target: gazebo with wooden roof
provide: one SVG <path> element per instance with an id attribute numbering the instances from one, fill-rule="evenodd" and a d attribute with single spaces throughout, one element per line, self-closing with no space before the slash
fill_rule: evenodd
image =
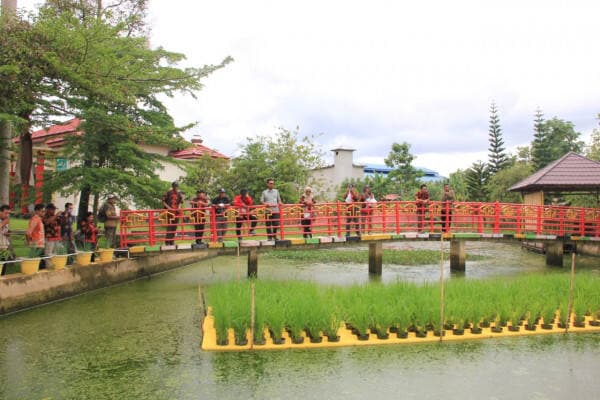
<path id="1" fill-rule="evenodd" d="M 548 193 L 558 193 L 567 194 L 571 193 L 586 194 L 595 194 L 598 203 L 598 198 L 600 191 L 600 162 L 595 161 L 580 155 L 573 152 L 569 152 L 559 159 L 546 166 L 525 179 L 509 188 L 508 191 L 517 191 L 523 194 L 525 204 L 540 205 L 544 205 L 544 195 Z"/>

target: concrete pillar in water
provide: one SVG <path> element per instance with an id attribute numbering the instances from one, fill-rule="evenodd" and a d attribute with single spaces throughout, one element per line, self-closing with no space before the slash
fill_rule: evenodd
<path id="1" fill-rule="evenodd" d="M 465 242 L 462 240 L 450 240 L 450 267 L 451 271 L 458 271 L 463 272 L 465 271 L 466 261 Z"/>
<path id="2" fill-rule="evenodd" d="M 546 266 L 558 266 L 563 267 L 563 243 L 560 241 L 556 241 L 554 242 L 549 242 L 545 244 L 546 262 Z"/>
<path id="3" fill-rule="evenodd" d="M 382 242 L 375 242 L 373 243 L 369 243 L 369 274 L 382 275 Z"/>
<path id="4" fill-rule="evenodd" d="M 257 277 L 258 267 L 258 259 L 257 252 L 256 248 L 251 248 L 248 252 L 248 269 L 247 276 L 250 277 Z"/>

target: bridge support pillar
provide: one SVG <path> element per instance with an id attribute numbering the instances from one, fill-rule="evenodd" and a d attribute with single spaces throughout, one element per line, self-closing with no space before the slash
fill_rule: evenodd
<path id="1" fill-rule="evenodd" d="M 258 260 L 257 249 L 255 248 L 251 248 L 248 252 L 248 265 L 247 276 L 250 278 L 255 278 L 257 277 L 258 267 Z"/>
<path id="2" fill-rule="evenodd" d="M 369 274 L 382 275 L 382 242 L 374 242 L 369 244 Z"/>
<path id="3" fill-rule="evenodd" d="M 546 266 L 558 266 L 563 267 L 563 254 L 564 250 L 562 241 L 558 241 L 556 242 L 549 242 L 545 244 L 546 262 Z"/>
<path id="4" fill-rule="evenodd" d="M 461 240 L 450 240 L 450 267 L 451 271 L 465 272 L 466 260 L 465 241 Z"/>

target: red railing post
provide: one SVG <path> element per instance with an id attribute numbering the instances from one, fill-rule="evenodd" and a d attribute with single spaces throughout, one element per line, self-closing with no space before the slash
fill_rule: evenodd
<path id="1" fill-rule="evenodd" d="M 129 242 L 126 227 L 127 229 L 126 218 L 127 211 L 121 211 L 120 215 L 118 216 L 120 217 L 119 222 L 119 233 L 120 231 L 119 239 L 120 247 L 129 247 L 127 246 Z"/>
<path id="2" fill-rule="evenodd" d="M 481 203 L 477 203 L 477 232 L 481 234 L 482 232 L 483 234 L 483 216 L 481 212 Z"/>
<path id="3" fill-rule="evenodd" d="M 210 211 L 210 231 L 211 237 L 210 241 L 212 242 L 216 242 L 217 240 L 217 233 L 216 214 L 216 210 L 213 206 Z"/>
<path id="4" fill-rule="evenodd" d="M 580 210 L 579 227 L 580 232 L 580 236 L 585 236 L 585 209 L 581 208 Z"/>
<path id="5" fill-rule="evenodd" d="M 565 213 L 563 208 L 560 208 L 559 213 L 559 227 L 558 236 L 564 236 L 565 232 Z"/>
<path id="6" fill-rule="evenodd" d="M 279 213 L 279 217 L 280 221 L 279 220 L 280 230 L 280 236 L 281 240 L 284 240 L 285 238 L 285 231 L 284 227 L 285 225 L 284 221 L 285 222 L 283 210 L 283 206 L 284 205 L 280 204 L 278 206 Z"/>
<path id="7" fill-rule="evenodd" d="M 536 234 L 541 234 L 542 230 L 542 216 L 543 206 L 538 205 L 536 209 L 537 210 L 536 215 L 537 220 L 536 221 Z"/>
<path id="8" fill-rule="evenodd" d="M 400 202 L 398 201 L 396 201 L 394 206 L 395 216 L 396 234 L 400 234 L 401 230 L 401 222 L 399 206 Z"/>
<path id="9" fill-rule="evenodd" d="M 522 218 L 522 205 L 519 205 L 517 208 L 517 214 L 516 212 L 517 217 L 516 222 L 516 230 L 515 228 L 516 234 L 521 234 Z"/>
<path id="10" fill-rule="evenodd" d="M 149 244 L 151 246 L 155 245 L 156 241 L 155 234 L 154 214 L 152 210 L 147 211 L 148 224 L 148 228 Z"/>
<path id="11" fill-rule="evenodd" d="M 342 219 L 341 204 L 338 200 L 336 205 L 337 209 L 337 231 L 338 237 L 341 237 L 342 235 Z"/>
<path id="12" fill-rule="evenodd" d="M 495 216 L 494 222 L 493 234 L 498 234 L 500 231 L 500 208 L 499 203 L 497 200 L 495 203 L 494 218 Z"/>

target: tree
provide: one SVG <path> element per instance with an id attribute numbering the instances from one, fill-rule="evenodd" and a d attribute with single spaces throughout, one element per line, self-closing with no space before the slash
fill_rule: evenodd
<path id="1" fill-rule="evenodd" d="M 487 187 L 489 176 L 489 172 L 487 164 L 481 161 L 476 161 L 466 172 L 465 178 L 466 180 L 468 201 L 479 202 L 483 202 L 488 201 L 488 197 L 489 195 Z"/>
<path id="2" fill-rule="evenodd" d="M 585 143 L 579 140 L 581 134 L 575 131 L 573 123 L 555 117 L 544 122 L 538 114 L 536 117 L 536 122 L 535 126 L 536 132 L 531 146 L 532 150 L 532 159 L 535 170 L 539 170 L 569 152 L 581 153 Z"/>
<path id="3" fill-rule="evenodd" d="M 504 145 L 504 141 L 502 136 L 502 132 L 499 121 L 498 110 L 495 103 L 492 103 L 490 109 L 489 138 L 489 156 L 488 154 L 489 159 L 488 163 L 489 173 L 492 175 L 506 167 L 508 162 L 508 157 Z"/>
<path id="4" fill-rule="evenodd" d="M 210 155 L 206 154 L 199 159 L 186 164 L 186 176 L 182 179 L 182 183 L 186 186 L 186 190 L 193 194 L 199 189 L 205 190 L 208 194 L 217 193 L 218 189 L 226 185 L 229 174 L 229 160 L 221 158 L 212 158 Z"/>
<path id="5" fill-rule="evenodd" d="M 531 158 L 534 168 L 536 171 L 542 168 L 550 162 L 548 154 L 548 144 L 547 135 L 544 128 L 544 120 L 542 111 L 538 108 L 535 113 L 534 126 L 534 138 L 531 144 Z"/>
<path id="6" fill-rule="evenodd" d="M 518 162 L 492 175 L 487 183 L 487 189 L 489 192 L 489 200 L 510 203 L 518 203 L 522 201 L 521 193 L 515 192 L 509 192 L 508 188 L 521 181 L 533 173 L 531 165 L 524 163 Z"/>
<path id="7" fill-rule="evenodd" d="M 226 58 L 220 65 L 197 68 L 178 68 L 177 64 L 186 57 L 161 49 L 148 49 L 147 40 L 140 30 L 140 17 L 145 11 L 145 2 L 126 1 L 102 8 L 102 3 L 83 2 L 54 1 L 41 10 L 36 26 L 52 44 L 54 53 L 46 58 L 49 65 L 60 73 L 56 82 L 56 97 L 62 101 L 62 114 L 73 115 L 82 118 L 84 135 L 71 137 L 67 143 L 65 153 L 76 166 L 55 175 L 49 184 L 65 193 L 81 191 L 79 216 L 88 211 L 90 194 L 96 194 L 95 210 L 99 193 L 113 192 L 134 201 L 138 205 L 157 206 L 166 185 L 160 181 L 155 171 L 160 168 L 160 156 L 143 151 L 139 143 L 166 145 L 177 148 L 184 144 L 180 134 L 185 127 L 176 127 L 159 97 L 183 93 L 192 95 L 202 87 L 200 80 L 215 70 L 226 65 L 232 59 Z M 134 2 L 138 8 L 130 12 L 120 9 L 117 5 L 132 6 Z"/>
<path id="8" fill-rule="evenodd" d="M 236 192 L 244 188 L 248 190 L 257 199 L 266 187 L 267 178 L 273 178 L 284 202 L 296 202 L 306 185 L 318 186 L 318 182 L 313 181 L 309 172 L 313 169 L 323 166 L 323 153 L 314 142 L 312 137 L 304 136 L 299 138 L 299 128 L 292 132 L 280 126 L 274 137 L 264 136 L 248 137 L 246 143 L 241 148 L 241 155 L 232 161 L 232 167 L 226 179 L 227 184 L 225 187 Z"/>
<path id="9" fill-rule="evenodd" d="M 410 144 L 404 142 L 400 144 L 393 142 L 391 150 L 387 158 L 385 158 L 385 164 L 389 167 L 394 168 L 388 175 L 388 179 L 390 179 L 402 188 L 401 193 L 402 197 L 407 196 L 412 200 L 412 193 L 418 186 L 418 178 L 422 176 L 422 172 L 416 169 L 411 165 L 415 157 L 410 152 Z"/>
<path id="10" fill-rule="evenodd" d="M 600 161 L 600 130 L 595 128 L 592 132 L 590 139 L 590 143 L 587 150 L 586 154 L 588 158 L 598 161 Z"/>

